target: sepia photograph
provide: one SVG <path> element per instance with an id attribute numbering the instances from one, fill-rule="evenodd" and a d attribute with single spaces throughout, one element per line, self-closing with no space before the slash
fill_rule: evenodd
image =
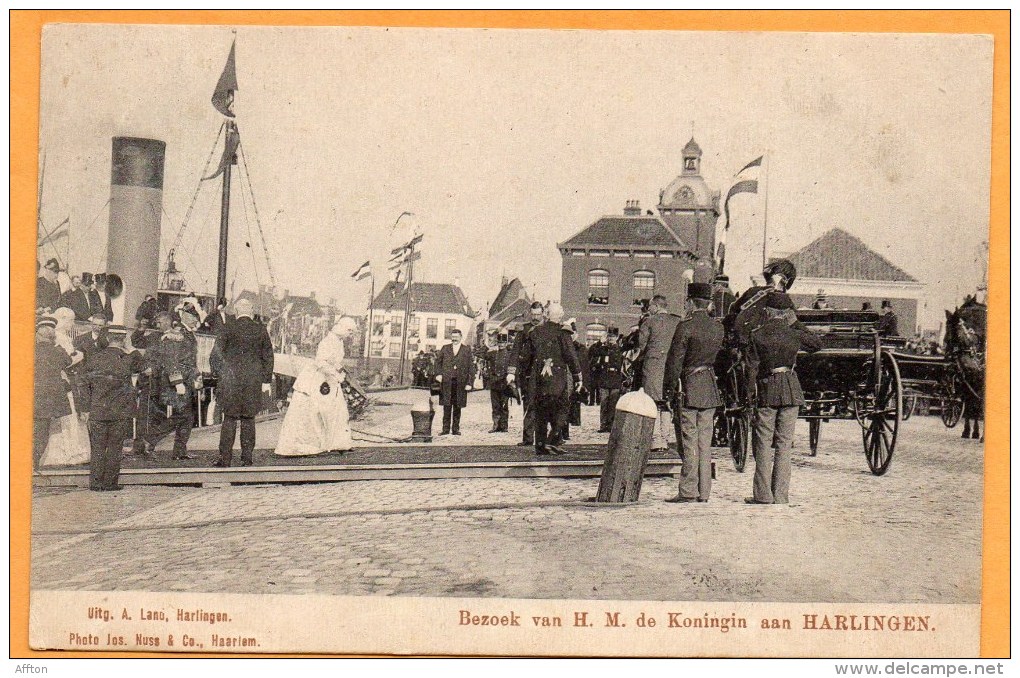
<path id="1" fill-rule="evenodd" d="M 991 195 L 993 36 L 972 34 L 49 23 L 43 27 L 40 57 L 31 507 L 29 645 L 34 650 L 229 653 L 283 652 L 561 656 L 977 657 L 980 650 L 985 490 L 985 392 Z"/>

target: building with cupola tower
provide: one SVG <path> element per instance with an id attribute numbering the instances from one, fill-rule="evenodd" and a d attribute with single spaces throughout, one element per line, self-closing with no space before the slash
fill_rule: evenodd
<path id="1" fill-rule="evenodd" d="M 693 138 L 682 148 L 682 172 L 660 194 L 657 208 L 661 217 L 682 240 L 690 245 L 692 251 L 699 257 L 711 260 L 714 256 L 715 228 L 719 215 L 720 192 L 710 189 L 701 175 L 702 150 Z"/>
<path id="2" fill-rule="evenodd" d="M 712 279 L 715 223 L 719 215 L 719 192 L 710 189 L 700 175 L 702 151 L 693 138 L 683 147 L 681 173 L 659 195 L 658 213 L 641 210 L 639 199 L 627 200 L 621 214 L 604 215 L 557 246 L 562 256 L 561 300 L 566 316 L 576 318 L 579 335 L 589 341 L 604 337 L 609 328 L 615 327 L 625 334 L 638 324 L 643 303 L 656 294 L 664 294 L 674 312 L 682 312 L 688 283 L 696 278 L 707 282 Z"/>

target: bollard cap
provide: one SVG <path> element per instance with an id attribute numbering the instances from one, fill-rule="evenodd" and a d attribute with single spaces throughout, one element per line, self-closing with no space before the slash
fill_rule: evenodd
<path id="1" fill-rule="evenodd" d="M 621 411 L 633 413 L 648 418 L 657 419 L 659 415 L 658 407 L 653 399 L 644 392 L 643 388 L 636 391 L 627 393 L 620 397 L 616 407 L 616 411 Z"/>

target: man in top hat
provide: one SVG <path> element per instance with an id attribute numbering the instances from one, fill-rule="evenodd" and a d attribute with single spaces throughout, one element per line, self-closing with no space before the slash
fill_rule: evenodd
<path id="1" fill-rule="evenodd" d="M 37 279 L 36 298 L 36 311 L 49 312 L 59 307 L 61 292 L 57 278 L 60 271 L 59 261 L 55 258 L 50 258 L 39 272 Z"/>
<path id="2" fill-rule="evenodd" d="M 48 443 L 52 421 L 71 414 L 70 403 L 68 397 L 69 386 L 61 373 L 72 366 L 72 360 L 64 349 L 56 346 L 56 319 L 45 316 L 36 321 L 36 330 L 34 360 L 33 456 L 33 469 L 37 472 Z"/>
<path id="3" fill-rule="evenodd" d="M 467 404 L 467 393 L 471 390 L 474 378 L 474 362 L 471 349 L 462 345 L 462 332 L 455 328 L 450 333 L 451 343 L 443 346 L 439 351 L 435 379 L 441 386 L 440 403 L 443 408 L 443 418 L 441 435 L 461 435 L 460 427 L 461 411 Z"/>
<path id="4" fill-rule="evenodd" d="M 535 410 L 529 380 L 525 378 L 526 374 L 521 368 L 521 363 L 523 356 L 523 345 L 531 331 L 545 321 L 545 306 L 540 302 L 536 301 L 531 304 L 529 320 L 516 335 L 510 353 L 507 375 L 507 383 L 512 386 L 515 382 L 519 390 L 524 411 L 522 440 L 517 446 L 529 447 L 534 445 Z M 518 372 L 522 378 L 517 380 Z"/>
<path id="5" fill-rule="evenodd" d="M 716 409 L 723 405 L 716 383 L 715 370 L 716 359 L 723 346 L 724 332 L 721 321 L 711 316 L 713 291 L 711 283 L 689 283 L 688 296 L 691 313 L 688 318 L 678 324 L 671 342 L 665 368 L 664 387 L 674 405 L 674 422 L 682 464 L 678 495 L 666 501 L 673 503 L 708 502 L 711 490 L 711 445 Z"/>
<path id="6" fill-rule="evenodd" d="M 146 368 L 143 356 L 127 347 L 127 329 L 121 326 L 110 326 L 103 329 L 98 339 L 96 353 L 89 357 L 84 369 L 84 378 L 89 388 L 91 405 L 89 427 L 91 447 L 90 470 L 90 489 L 94 491 L 111 491 L 123 489 L 118 483 L 124 441 L 131 438 L 131 421 L 136 412 L 136 394 L 132 379 L 133 375 L 141 373 Z"/>
<path id="7" fill-rule="evenodd" d="M 508 432 L 510 388 L 506 381 L 508 367 L 510 357 L 505 338 L 500 336 L 498 330 L 493 329 L 489 334 L 490 346 L 486 353 L 485 360 L 487 375 L 487 384 L 489 388 L 493 425 L 489 433 Z"/>
<path id="8" fill-rule="evenodd" d="M 236 318 L 218 336 L 210 358 L 211 367 L 218 378 L 217 397 L 223 416 L 219 446 L 219 458 L 213 465 L 217 467 L 230 467 L 232 459 L 232 450 L 239 423 L 240 425 L 241 466 L 252 466 L 256 440 L 256 431 L 254 418 L 262 408 L 262 394 L 269 391 L 273 375 L 274 359 L 273 347 L 266 327 L 253 319 L 254 309 L 250 300 L 242 299 L 235 304 Z"/>
<path id="9" fill-rule="evenodd" d="M 201 326 L 201 331 L 218 335 L 222 330 L 234 317 L 226 312 L 227 304 L 226 299 L 221 297 L 214 312 L 207 315 Z"/>
<path id="10" fill-rule="evenodd" d="M 898 327 L 898 319 L 894 311 L 890 300 L 883 300 L 881 304 L 881 310 L 882 314 L 877 325 L 876 329 L 879 334 L 883 336 L 899 336 Z"/>
<path id="11" fill-rule="evenodd" d="M 681 317 L 670 313 L 667 299 L 663 295 L 657 294 L 651 300 L 648 317 L 641 323 L 639 331 L 639 347 L 642 364 L 642 385 L 645 393 L 655 401 L 661 410 L 665 410 L 665 399 L 663 389 L 667 358 Z M 657 425 L 651 449 L 665 449 L 668 444 L 668 436 L 661 431 L 661 426 Z M 691 283 L 699 290 L 708 289 L 711 297 L 712 286 L 702 283 Z M 660 423 L 665 424 L 664 418 L 660 417 Z"/>
<path id="12" fill-rule="evenodd" d="M 567 420 L 570 392 L 581 388 L 580 368 L 571 338 L 562 326 L 563 312 L 559 304 L 550 304 L 547 320 L 530 331 L 523 341 L 520 365 L 521 372 L 529 382 L 529 389 L 535 410 L 535 450 L 537 455 L 559 454 L 562 435 Z"/>
<path id="13" fill-rule="evenodd" d="M 83 276 L 75 276 L 71 278 L 71 288 L 62 294 L 59 301 L 60 306 L 70 308 L 75 314 L 75 320 L 80 321 L 87 321 L 93 311 L 89 305 L 89 298 L 88 291 L 84 286 L 82 282 Z"/>
<path id="14" fill-rule="evenodd" d="M 599 370 L 600 382 L 599 390 L 600 394 L 600 433 L 611 432 L 615 415 L 615 409 L 623 387 L 623 354 L 620 344 L 620 333 L 618 328 L 608 327 L 606 342 L 599 353 L 597 366 Z"/>
<path id="15" fill-rule="evenodd" d="M 794 368 L 798 350 L 813 352 L 821 348 L 821 339 L 797 321 L 795 311 L 786 308 L 778 297 L 770 297 L 765 308 L 767 321 L 752 332 L 749 357 L 757 363 L 757 404 L 752 441 L 756 468 L 753 483 L 753 496 L 745 501 L 756 504 L 788 504 L 791 469 L 791 450 L 798 411 L 804 400 L 800 384 Z"/>

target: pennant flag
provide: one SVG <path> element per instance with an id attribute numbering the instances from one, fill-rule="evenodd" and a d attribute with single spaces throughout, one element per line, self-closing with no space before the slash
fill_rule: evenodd
<path id="1" fill-rule="evenodd" d="M 732 196 L 741 193 L 758 193 L 758 180 L 743 180 L 734 184 L 729 190 L 725 199 L 724 208 L 726 220 L 724 229 L 728 230 L 730 222 L 729 202 Z"/>
<path id="2" fill-rule="evenodd" d="M 749 169 L 753 167 L 761 167 L 764 156 L 759 156 L 757 159 L 753 160 L 746 165 L 737 173 L 738 175 Z"/>
<path id="3" fill-rule="evenodd" d="M 370 261 L 366 261 L 350 276 L 357 281 L 359 281 L 371 275 Z"/>
<path id="4" fill-rule="evenodd" d="M 239 143 L 239 134 L 235 126 L 228 126 L 223 156 L 217 169 L 214 173 L 207 177 L 202 178 L 203 181 L 213 179 L 224 173 L 227 167 L 236 163 L 236 154 Z"/>
<path id="5" fill-rule="evenodd" d="M 235 92 L 238 88 L 235 67 L 235 41 L 232 45 L 224 68 L 211 99 L 212 105 L 223 115 L 231 118 L 235 117 L 231 109 Z"/>

